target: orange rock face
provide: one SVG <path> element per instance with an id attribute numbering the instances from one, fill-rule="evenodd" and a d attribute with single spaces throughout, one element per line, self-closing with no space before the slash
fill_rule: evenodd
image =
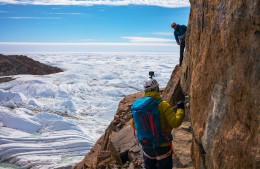
<path id="1" fill-rule="evenodd" d="M 180 74 L 181 76 L 180 67 L 178 66 L 176 66 L 172 73 L 171 77 L 167 84 L 167 85 L 164 90 L 162 94 L 162 97 L 167 101 L 173 106 L 174 106 L 178 103 L 177 102 L 185 99 L 183 92 L 180 86 Z"/>
<path id="2" fill-rule="evenodd" d="M 193 162 L 195 168 L 210 168 L 221 169 L 225 168 L 248 169 L 260 168 L 260 126 L 260 89 L 260 2 L 256 0 L 249 1 L 235 0 L 225 1 L 221 0 L 219 1 L 191 0 L 191 9 L 187 34 L 187 45 L 184 58 L 184 63 L 182 67 L 182 77 L 181 86 L 190 96 L 190 106 L 192 126 L 194 130 L 192 153 Z"/>

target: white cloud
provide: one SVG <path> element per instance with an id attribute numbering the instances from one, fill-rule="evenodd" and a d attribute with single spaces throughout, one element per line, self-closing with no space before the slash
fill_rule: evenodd
<path id="1" fill-rule="evenodd" d="M 175 7 L 186 7 L 190 5 L 189 0 L 22 0 L 24 1 L 18 0 L 0 0 L 0 3 L 17 4 L 22 4 L 41 5 L 83 5 L 87 6 L 98 5 L 150 5 L 157 6 L 170 7 L 168 8 Z"/>
<path id="2" fill-rule="evenodd" d="M 161 38 L 145 37 L 122 37 L 122 38 L 130 40 L 130 42 L 135 43 L 163 43 L 170 42 L 174 42 L 174 40 L 172 39 Z"/>

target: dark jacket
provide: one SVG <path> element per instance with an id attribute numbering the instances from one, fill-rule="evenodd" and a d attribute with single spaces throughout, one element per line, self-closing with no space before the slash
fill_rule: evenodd
<path id="1" fill-rule="evenodd" d="M 174 31 L 174 35 L 177 43 L 185 42 L 184 41 L 185 39 L 185 35 L 187 27 L 184 25 L 179 25 L 178 23 L 176 30 Z"/>

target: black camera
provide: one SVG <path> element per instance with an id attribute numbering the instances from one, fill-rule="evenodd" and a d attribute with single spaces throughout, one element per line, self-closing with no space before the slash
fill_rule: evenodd
<path id="1" fill-rule="evenodd" d="M 148 78 L 152 78 L 154 75 L 154 71 L 149 71 L 149 75 L 150 77 Z"/>

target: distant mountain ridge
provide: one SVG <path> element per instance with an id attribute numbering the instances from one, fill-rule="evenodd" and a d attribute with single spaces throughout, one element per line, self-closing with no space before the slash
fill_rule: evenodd
<path id="1" fill-rule="evenodd" d="M 54 73 L 63 72 L 63 70 L 59 68 L 47 65 L 34 60 L 26 56 L 22 55 L 4 55 L 0 54 L 0 77 L 3 76 L 15 75 L 22 74 L 42 75 L 50 74 Z"/>

